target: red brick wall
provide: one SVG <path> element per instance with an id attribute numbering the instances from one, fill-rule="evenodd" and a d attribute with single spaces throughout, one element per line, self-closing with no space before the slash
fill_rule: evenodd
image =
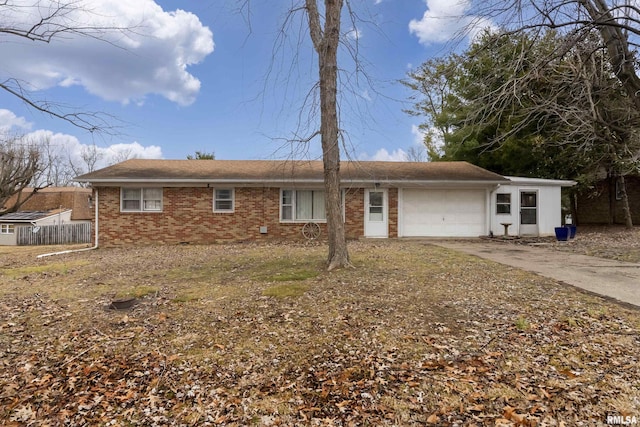
<path id="1" fill-rule="evenodd" d="M 398 188 L 388 188 L 388 207 L 389 211 L 388 213 L 389 219 L 389 223 L 388 227 L 389 237 L 398 237 Z"/>
<path id="2" fill-rule="evenodd" d="M 231 213 L 213 213 L 213 188 L 182 187 L 178 188 L 164 187 L 163 192 L 163 212 L 120 212 L 120 187 L 102 187 L 98 190 L 99 218 L 99 246 L 111 246 L 133 244 L 213 243 L 227 241 L 237 241 L 279 239 L 304 239 L 301 233 L 302 223 L 280 223 L 279 218 L 279 208 L 280 188 L 235 188 L 235 211 Z M 354 239 L 362 237 L 364 232 L 364 189 L 352 189 L 345 193 L 346 229 L 347 238 Z M 397 236 L 397 190 L 389 190 L 390 216 L 390 236 Z M 321 224 L 322 236 L 326 238 L 326 224 Z M 266 226 L 268 230 L 267 234 L 260 234 L 260 226 Z"/>
<path id="3" fill-rule="evenodd" d="M 577 201 L 577 208 L 578 224 L 608 224 L 612 222 L 615 224 L 624 224 L 625 222 L 622 201 L 615 199 L 615 182 L 611 179 L 600 181 L 596 186 L 595 191 L 591 191 L 578 194 Z M 629 202 L 633 223 L 636 225 L 640 224 L 640 177 L 629 176 L 625 178 L 625 185 Z"/>
<path id="4" fill-rule="evenodd" d="M 364 190 L 360 188 L 350 189 L 345 190 L 345 233 L 347 238 L 354 239 L 361 238 L 364 234 Z"/>

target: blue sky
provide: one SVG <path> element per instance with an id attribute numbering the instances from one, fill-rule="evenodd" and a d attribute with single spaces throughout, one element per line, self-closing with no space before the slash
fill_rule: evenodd
<path id="1" fill-rule="evenodd" d="M 307 137 L 317 128 L 318 117 L 313 115 L 313 101 L 303 105 L 317 77 L 316 62 L 304 23 L 305 16 L 298 12 L 281 33 L 288 10 L 300 0 L 250 1 L 251 10 L 238 11 L 238 0 L 131 0 L 81 0 L 86 12 L 72 18 L 100 26 L 130 28 L 123 32 L 107 33 L 101 37 L 111 43 L 74 35 L 45 44 L 5 36 L 0 39 L 0 81 L 13 76 L 28 82 L 36 99 L 53 101 L 86 110 L 104 112 L 117 118 L 115 134 L 94 135 L 28 108 L 12 96 L 0 90 L 0 131 L 47 139 L 51 145 L 73 158 L 86 146 L 95 144 L 103 154 L 103 164 L 123 155 L 151 158 L 182 159 L 196 151 L 214 152 L 217 159 L 245 159 L 320 158 L 319 138 L 306 145 L 290 141 Z M 340 95 L 341 122 L 346 138 L 343 156 L 363 160 L 401 160 L 405 151 L 420 140 L 416 130 L 419 120 L 404 113 L 410 92 L 397 82 L 410 70 L 433 56 L 445 54 L 457 32 L 466 23 L 457 17 L 468 11 L 470 1 L 422 0 L 351 0 L 361 20 L 354 24 L 343 18 L 343 32 L 358 49 L 364 74 L 354 74 L 354 63 L 343 50 L 339 62 L 344 69 Z M 19 13 L 0 10 L 0 19 L 27 24 L 37 15 L 22 7 Z M 41 0 L 40 8 L 49 0 Z"/>

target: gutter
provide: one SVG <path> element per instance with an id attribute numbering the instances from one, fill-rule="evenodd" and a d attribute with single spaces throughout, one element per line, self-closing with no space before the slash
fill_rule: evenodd
<path id="1" fill-rule="evenodd" d="M 98 215 L 98 211 L 99 193 L 98 188 L 94 188 L 95 194 L 95 242 L 94 246 L 87 248 L 68 250 L 50 253 L 41 254 L 36 256 L 36 258 L 42 258 L 50 256 L 59 255 L 78 252 L 93 250 L 98 248 L 98 220 L 99 216 Z"/>

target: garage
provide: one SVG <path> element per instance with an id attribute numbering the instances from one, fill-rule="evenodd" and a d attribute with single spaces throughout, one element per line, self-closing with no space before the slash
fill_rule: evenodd
<path id="1" fill-rule="evenodd" d="M 476 237 L 487 234 L 486 207 L 486 193 L 485 189 L 467 190 L 452 189 L 448 190 L 403 189 L 400 206 L 400 236 L 405 237 Z"/>

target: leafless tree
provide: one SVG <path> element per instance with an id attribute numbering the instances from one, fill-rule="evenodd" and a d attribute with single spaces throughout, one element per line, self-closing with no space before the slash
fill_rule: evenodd
<path id="1" fill-rule="evenodd" d="M 113 164 L 122 162 L 137 157 L 132 148 L 130 147 L 123 147 L 118 149 L 117 149 L 114 153 L 111 160 Z"/>
<path id="2" fill-rule="evenodd" d="M 407 151 L 405 155 L 406 161 L 413 162 L 425 162 L 429 160 L 429 158 L 426 147 L 422 146 L 412 146 L 407 149 Z"/>
<path id="3" fill-rule="evenodd" d="M 42 167 L 42 172 L 38 178 L 31 184 L 35 187 L 49 185 L 57 187 L 66 186 L 72 183 L 72 180 L 75 175 L 71 163 L 67 160 L 66 156 L 61 147 L 55 145 L 47 135 L 39 139 L 30 139 L 30 145 L 35 149 L 40 151 L 40 156 Z"/>
<path id="4" fill-rule="evenodd" d="M 324 0 L 324 19 L 321 17 L 316 0 L 305 0 L 305 7 L 308 18 L 309 33 L 318 58 L 320 101 L 320 134 L 323 156 L 325 195 L 329 244 L 328 265 L 329 270 L 350 265 L 345 233 L 344 222 L 342 216 L 342 203 L 340 191 L 340 134 L 337 104 L 338 80 L 338 70 L 337 53 L 341 35 L 340 29 L 343 0 Z"/>
<path id="5" fill-rule="evenodd" d="M 96 169 L 96 164 L 105 156 L 100 152 L 95 144 L 88 146 L 83 146 L 81 153 L 81 157 L 86 165 L 86 173 L 92 172 Z"/>
<path id="6" fill-rule="evenodd" d="M 0 209 L 3 213 L 14 212 L 19 209 L 22 204 L 27 201 L 30 195 L 21 200 L 20 195 L 22 190 L 28 187 L 38 179 L 43 170 L 40 150 L 35 146 L 18 137 L 4 137 L 0 142 Z M 14 194 L 19 195 L 11 206 L 5 205 Z M 34 190 L 47 186 L 46 184 Z"/>
<path id="7" fill-rule="evenodd" d="M 346 240 L 345 229 L 342 213 L 342 200 L 340 190 L 340 171 L 341 149 L 347 147 L 348 139 L 347 133 L 341 127 L 340 111 L 350 108 L 360 112 L 354 100 L 363 98 L 361 85 L 366 85 L 373 92 L 377 92 L 371 78 L 366 72 L 359 50 L 357 25 L 376 25 L 365 17 L 364 9 L 355 10 L 351 0 L 294 0 L 287 12 L 274 46 L 274 59 L 286 48 L 293 46 L 296 51 L 283 77 L 287 85 L 291 80 L 291 76 L 300 64 L 300 53 L 307 35 L 311 38 L 314 53 L 317 57 L 318 78 L 302 100 L 297 119 L 297 125 L 289 137 L 274 138 L 283 141 L 282 148 L 286 149 L 289 156 L 293 154 L 307 156 L 309 144 L 319 138 L 322 150 L 327 225 L 329 249 L 327 264 L 329 270 L 351 266 Z M 237 10 L 245 19 L 251 32 L 251 0 L 237 0 Z M 340 57 L 352 61 L 353 68 L 347 73 L 345 62 L 338 64 L 338 50 L 346 55 Z M 279 66 L 273 60 L 264 81 L 273 79 Z M 343 18 L 349 22 L 346 32 L 342 30 Z M 289 96 L 285 88 L 280 97 Z M 302 21 L 295 20 L 303 15 Z"/>
<path id="8" fill-rule="evenodd" d="M 73 154 L 71 152 L 67 152 L 67 162 L 71 170 L 74 177 L 95 171 L 97 163 L 104 158 L 104 154 L 97 147 L 95 144 L 81 147 L 80 156 L 80 161 L 74 158 Z M 78 185 L 87 186 L 90 184 L 87 183 Z"/>
<path id="9" fill-rule="evenodd" d="M 341 146 L 344 142 L 344 135 L 341 129 L 338 107 L 338 98 L 341 92 L 338 87 L 339 80 L 338 55 L 339 46 L 347 46 L 347 35 L 341 32 L 342 11 L 345 4 L 349 7 L 349 0 L 295 0 L 285 14 L 285 18 L 274 44 L 273 60 L 267 72 L 265 81 L 271 80 L 283 83 L 276 75 L 281 66 L 274 61 L 280 55 L 286 55 L 285 49 L 294 46 L 295 52 L 284 76 L 285 87 L 291 80 L 291 76 L 300 64 L 300 50 L 305 45 L 304 38 L 310 37 L 314 52 L 317 57 L 317 80 L 303 98 L 299 109 L 296 128 L 290 132 L 292 136 L 274 138 L 283 142 L 281 149 L 286 149 L 288 156 L 308 155 L 309 144 L 320 138 L 324 173 L 325 202 L 329 248 L 327 262 L 328 270 L 350 266 L 344 223 L 342 216 L 342 200 L 340 190 L 340 156 Z M 238 0 L 238 10 L 245 18 L 250 29 L 251 0 Z M 281 97 L 288 97 L 288 88 L 284 87 Z M 347 48 L 352 55 L 356 52 Z"/>
<path id="10" fill-rule="evenodd" d="M 490 0 L 475 3 L 476 7 L 468 12 L 471 16 L 490 19 L 506 29 L 505 36 L 510 36 L 520 33 L 534 34 L 537 30 L 542 36 L 549 28 L 563 35 L 567 43 L 558 47 L 549 57 L 540 58 L 540 63 L 544 64 L 562 56 L 574 46 L 586 38 L 592 37 L 594 30 L 599 36 L 599 47 L 592 50 L 591 54 L 599 54 L 600 49 L 605 49 L 610 71 L 618 80 L 626 95 L 636 111 L 640 111 L 640 82 L 637 52 L 640 45 L 640 8 L 635 0 Z M 615 140 L 608 145 L 609 148 L 616 147 L 615 153 L 611 153 L 610 159 L 619 183 L 623 189 L 623 200 L 627 200 L 625 196 L 623 169 L 636 169 L 638 152 L 630 148 L 637 137 L 638 129 L 636 123 L 626 123 L 624 132 L 614 132 L 604 136 Z M 518 81 L 514 80 L 509 82 L 517 94 Z M 631 225 L 629 212 L 626 208 L 627 226 Z M 603 135 L 600 131 L 594 138 L 601 139 Z M 628 161 L 635 157 L 636 163 Z M 577 110 L 585 105 L 576 105 Z M 633 113 L 630 120 L 635 120 Z"/>

